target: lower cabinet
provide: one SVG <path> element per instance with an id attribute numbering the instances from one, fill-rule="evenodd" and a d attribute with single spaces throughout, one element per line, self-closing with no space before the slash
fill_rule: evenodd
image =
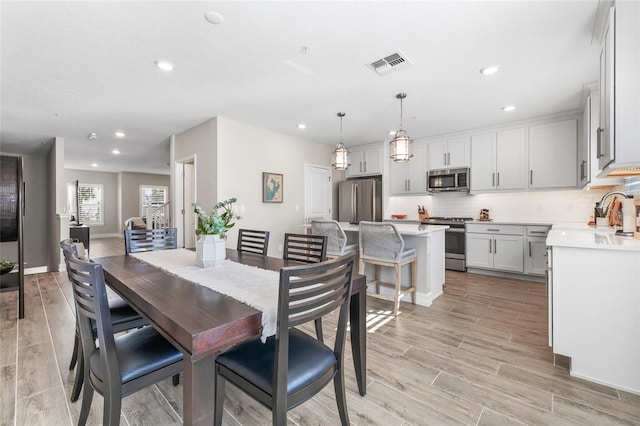
<path id="1" fill-rule="evenodd" d="M 523 273 L 524 269 L 524 262 L 523 258 L 524 246 L 524 227 L 516 225 L 467 224 L 466 237 L 466 246 L 467 250 L 466 257 L 468 267 L 497 270 L 510 272 Z"/>
<path id="2" fill-rule="evenodd" d="M 546 270 L 546 235 L 550 227 L 542 225 L 520 225 L 476 223 L 466 223 L 466 267 L 539 276 L 545 276 Z"/>

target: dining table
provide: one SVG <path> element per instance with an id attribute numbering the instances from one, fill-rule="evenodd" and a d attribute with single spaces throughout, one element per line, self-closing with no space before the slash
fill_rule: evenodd
<path id="1" fill-rule="evenodd" d="M 232 346 L 247 340 L 261 336 L 262 327 L 261 318 L 262 312 L 231 297 L 170 273 L 130 255 L 117 255 L 91 259 L 102 265 L 107 285 L 150 322 L 155 329 L 182 351 L 184 358 L 183 385 L 183 421 L 185 425 L 212 425 L 214 418 L 215 366 L 216 355 Z M 357 383 L 360 395 L 365 396 L 366 389 L 366 277 L 353 272 L 350 302 L 350 337 Z M 271 271 L 279 271 L 282 267 L 302 265 L 298 262 L 227 249 L 226 260 Z"/>

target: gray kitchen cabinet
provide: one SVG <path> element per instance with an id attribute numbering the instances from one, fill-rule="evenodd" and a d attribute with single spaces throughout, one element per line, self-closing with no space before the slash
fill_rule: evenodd
<path id="1" fill-rule="evenodd" d="M 396 163 L 390 160 L 391 188 L 391 194 L 396 195 L 427 193 L 427 143 L 414 143 L 413 152 L 413 156 L 410 161 L 402 163 Z"/>
<path id="2" fill-rule="evenodd" d="M 524 273 L 530 275 L 545 276 L 547 267 L 546 246 L 546 236 L 550 228 L 547 226 L 527 226 L 526 230 L 525 245 Z"/>
<path id="3" fill-rule="evenodd" d="M 532 189 L 577 187 L 577 119 L 572 119 L 533 125 L 529 127 L 528 156 L 528 188 Z"/>
<path id="4" fill-rule="evenodd" d="M 373 145 L 360 146 L 354 147 L 350 149 L 351 153 L 351 164 L 347 170 L 347 177 L 355 177 L 377 175 L 382 175 L 382 166 L 383 148 L 381 144 L 371 144 Z"/>
<path id="5" fill-rule="evenodd" d="M 470 167 L 470 140 L 468 136 L 458 137 L 449 139 L 437 140 L 429 142 L 428 158 L 429 169 L 431 170 L 466 167 Z"/>
<path id="6" fill-rule="evenodd" d="M 525 168 L 526 160 L 525 127 L 504 130 L 471 136 L 471 191 L 515 190 L 525 188 Z"/>
<path id="7" fill-rule="evenodd" d="M 520 273 L 524 273 L 524 227 L 519 225 L 503 225 L 480 223 L 466 223 L 466 262 L 468 268 L 475 268 Z"/>
<path id="8" fill-rule="evenodd" d="M 637 138 L 640 133 L 640 105 L 637 101 L 640 97 L 640 82 L 638 78 L 640 71 L 640 1 L 616 1 L 614 6 L 609 9 L 601 40 L 600 68 L 599 121 L 597 147 L 591 159 L 598 162 L 600 171 L 599 177 L 604 177 L 618 168 L 640 167 L 640 145 Z"/>

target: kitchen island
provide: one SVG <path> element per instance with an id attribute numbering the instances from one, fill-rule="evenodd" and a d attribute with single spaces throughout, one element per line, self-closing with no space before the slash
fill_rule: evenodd
<path id="1" fill-rule="evenodd" d="M 430 306 L 433 300 L 442 294 L 442 289 L 445 279 L 445 240 L 444 231 L 450 227 L 442 225 L 425 225 L 417 223 L 401 223 L 393 222 L 405 241 L 405 249 L 416 249 L 417 258 L 416 263 L 417 268 L 416 303 L 425 306 Z M 384 281 L 393 282 L 394 277 L 392 268 L 382 268 L 381 277 Z M 343 222 L 341 225 L 347 234 L 359 233 L 358 225 Z M 368 281 L 372 280 L 374 274 L 373 265 L 367 265 L 365 272 Z M 403 271 L 403 285 L 408 285 L 410 274 Z M 403 300 L 409 301 L 411 297 L 407 296 Z M 356 241 L 358 237 L 353 237 Z"/>
<path id="2" fill-rule="evenodd" d="M 571 357 L 571 375 L 631 392 L 640 394 L 640 240 L 627 237 L 616 236 L 612 228 L 592 228 L 585 225 L 577 226 L 555 224 L 546 239 L 549 250 L 549 343 L 554 353 Z"/>

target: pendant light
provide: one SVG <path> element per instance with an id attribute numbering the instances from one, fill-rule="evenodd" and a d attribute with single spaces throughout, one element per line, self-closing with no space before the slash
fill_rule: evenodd
<path id="1" fill-rule="evenodd" d="M 337 170 L 346 170 L 350 165 L 350 153 L 347 149 L 343 142 L 342 137 L 342 119 L 346 114 L 342 112 L 337 113 L 337 115 L 340 119 L 340 140 L 335 149 L 332 153 L 332 166 Z"/>
<path id="2" fill-rule="evenodd" d="M 403 107 L 402 100 L 407 97 L 406 93 L 400 93 L 395 96 L 399 99 L 401 108 L 400 115 L 400 128 L 395 134 L 394 138 L 390 141 L 390 158 L 395 162 L 408 162 L 413 155 L 412 151 L 413 147 L 413 140 L 409 138 L 406 132 L 402 127 L 403 111 Z"/>

